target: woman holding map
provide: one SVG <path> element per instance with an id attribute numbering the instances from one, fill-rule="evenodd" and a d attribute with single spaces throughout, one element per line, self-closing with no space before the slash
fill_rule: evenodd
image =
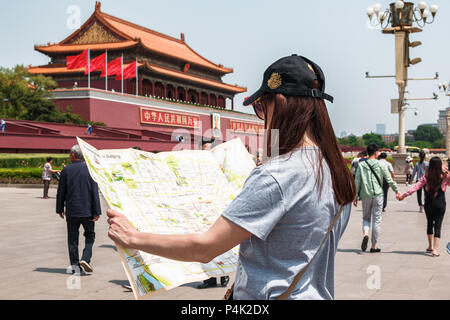
<path id="1" fill-rule="evenodd" d="M 133 228 L 124 215 L 108 209 L 109 237 L 124 247 L 133 248 L 175 260 L 206 263 L 240 244 L 239 259 L 232 299 L 334 299 L 334 261 L 338 243 L 348 223 L 352 202 L 355 197 L 355 187 L 353 179 L 340 152 L 324 100 L 334 101 L 332 97 L 325 93 L 325 77 L 320 67 L 304 57 L 293 55 L 277 60 L 265 71 L 263 83 L 260 89 L 245 101 L 244 105 L 252 104 L 258 117 L 265 121 L 265 141 L 267 157 L 261 166 L 255 168 L 247 179 L 241 193 L 236 197 L 208 231 L 201 234 L 179 235 L 162 235 L 138 232 Z"/>

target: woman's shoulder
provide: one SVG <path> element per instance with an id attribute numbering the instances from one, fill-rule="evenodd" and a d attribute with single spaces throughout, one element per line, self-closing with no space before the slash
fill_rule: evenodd
<path id="1" fill-rule="evenodd" d="M 275 157 L 271 159 L 262 165 L 258 167 L 263 172 L 271 175 L 275 178 L 288 175 L 293 176 L 297 176 L 310 175 L 312 170 L 318 166 L 319 157 L 312 153 L 311 153 L 309 149 L 304 152 L 298 150 L 292 153 L 284 154 L 280 156 Z"/>

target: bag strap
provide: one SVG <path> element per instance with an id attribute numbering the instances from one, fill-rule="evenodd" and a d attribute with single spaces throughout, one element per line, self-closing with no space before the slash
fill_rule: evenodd
<path id="1" fill-rule="evenodd" d="M 382 187 L 382 183 L 380 182 L 379 178 L 370 164 L 367 162 L 367 164 L 369 167 L 371 171 L 376 178 L 377 181 L 380 186 L 381 187 Z"/>
<path id="2" fill-rule="evenodd" d="M 294 289 L 298 282 L 302 277 L 304 275 L 308 268 L 312 263 L 328 237 L 337 221 L 339 218 L 343 210 L 344 206 L 342 204 L 340 208 L 340 209 L 336 216 L 335 216 L 328 229 L 318 249 L 311 260 L 310 261 L 295 277 L 293 281 L 286 291 L 284 293 L 277 297 L 277 300 L 287 300 Z"/>

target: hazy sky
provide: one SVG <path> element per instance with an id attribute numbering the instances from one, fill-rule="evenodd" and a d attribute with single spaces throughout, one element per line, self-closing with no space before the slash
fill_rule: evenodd
<path id="1" fill-rule="evenodd" d="M 225 82 L 247 87 L 249 92 L 235 96 L 235 105 L 238 110 L 250 110 L 241 107 L 243 99 L 261 86 L 263 71 L 278 58 L 295 53 L 308 57 L 323 68 L 326 78 L 326 92 L 335 97 L 335 103 L 326 103 L 337 135 L 343 131 L 356 134 L 375 131 L 377 123 L 385 123 L 388 133 L 398 132 L 398 116 L 390 113 L 390 99 L 398 97 L 398 90 L 393 79 L 365 79 L 365 72 L 369 70 L 372 75 L 393 75 L 395 71 L 394 48 L 394 35 L 385 35 L 367 25 L 366 8 L 377 1 L 384 9 L 391 1 L 379 0 L 348 0 L 344 1 L 326 0 L 280 0 L 276 1 L 256 0 L 145 0 L 102 0 L 102 11 L 171 36 L 179 37 L 181 32 L 185 33 L 186 42 L 201 55 L 215 63 L 234 68 L 234 73 L 223 78 Z M 17 64 L 45 65 L 49 60 L 46 56 L 34 50 L 34 45 L 61 41 L 73 32 L 67 25 L 71 14 L 67 10 L 74 5 L 80 9 L 82 23 L 92 14 L 95 4 L 93 0 L 73 0 L 7 1 L 1 0 L 0 21 L 1 46 L 0 55 L 0 66 L 11 67 Z M 434 0 L 440 9 L 434 23 L 425 27 L 423 32 L 412 35 L 411 39 L 422 41 L 423 45 L 411 50 L 411 57 L 421 57 L 423 62 L 409 69 L 410 77 L 433 77 L 436 71 L 441 75 L 440 81 L 410 81 L 408 87 L 410 97 L 430 97 L 434 91 L 438 94 L 437 82 L 450 81 L 450 0 Z M 406 129 L 415 129 L 419 124 L 437 122 L 438 110 L 449 107 L 449 98 L 440 94 L 439 101 L 412 102 L 410 106 L 418 109 L 418 117 L 413 110 L 406 111 Z"/>

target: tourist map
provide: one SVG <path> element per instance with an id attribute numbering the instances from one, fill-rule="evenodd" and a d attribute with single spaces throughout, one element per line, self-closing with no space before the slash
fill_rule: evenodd
<path id="1" fill-rule="evenodd" d="M 78 137 L 79 143 L 91 176 L 98 184 L 99 188 L 110 208 L 123 213 L 138 231 L 160 234 L 181 234 L 200 233 L 206 231 L 240 192 L 246 179 L 255 166 L 254 161 L 239 138 L 221 144 L 210 151 L 190 150 L 157 153 L 157 154 L 134 149 L 106 150 L 98 150 Z M 207 264 L 175 261 L 133 249 L 124 248 L 116 244 L 122 263 L 131 285 L 136 299 L 145 299 L 158 293 L 187 283 L 230 274 L 236 270 L 238 251 L 237 247 L 217 257 Z"/>

